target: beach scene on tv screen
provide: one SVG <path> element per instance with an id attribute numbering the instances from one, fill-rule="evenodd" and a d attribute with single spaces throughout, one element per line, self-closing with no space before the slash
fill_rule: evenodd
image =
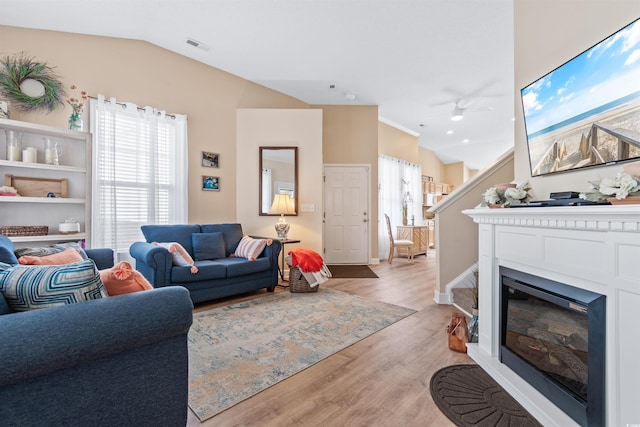
<path id="1" fill-rule="evenodd" d="M 640 157 L 640 20 L 634 22 L 530 85 L 521 90 L 532 176 L 621 161 Z"/>

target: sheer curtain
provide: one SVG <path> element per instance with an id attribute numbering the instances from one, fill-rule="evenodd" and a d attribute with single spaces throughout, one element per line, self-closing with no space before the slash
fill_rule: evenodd
<path id="1" fill-rule="evenodd" d="M 272 170 L 268 168 L 262 168 L 262 190 L 261 188 L 262 195 L 262 201 L 261 212 L 268 213 L 271 207 L 272 195 Z"/>
<path id="2" fill-rule="evenodd" d="M 402 224 L 402 206 L 404 197 L 408 195 L 407 211 L 408 223 L 411 224 L 412 214 L 416 224 L 420 224 L 422 219 L 422 203 L 421 166 L 398 159 L 386 156 L 379 156 L 379 192 L 378 196 L 379 210 L 378 236 L 379 240 L 379 259 L 386 259 L 389 251 L 389 242 L 387 228 L 384 213 L 389 216 L 394 236 L 396 235 L 395 226 Z"/>
<path id="3" fill-rule="evenodd" d="M 143 240 L 140 225 L 152 224 L 186 223 L 188 219 L 187 168 L 187 116 L 179 115 L 171 116 L 150 107 L 140 108 L 134 104 L 117 102 L 115 98 L 107 100 L 101 94 L 97 99 L 90 99 L 90 126 L 93 138 L 92 215 L 92 238 L 94 247 L 109 247 L 114 249 L 118 260 L 128 259 L 129 247 L 134 241 Z"/>

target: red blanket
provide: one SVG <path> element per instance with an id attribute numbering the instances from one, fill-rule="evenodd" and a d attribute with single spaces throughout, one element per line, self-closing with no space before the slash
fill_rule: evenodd
<path id="1" fill-rule="evenodd" d="M 321 255 L 314 251 L 309 249 L 295 249 L 288 252 L 291 257 L 291 268 L 298 266 L 302 272 L 316 272 L 320 271 L 324 263 Z"/>

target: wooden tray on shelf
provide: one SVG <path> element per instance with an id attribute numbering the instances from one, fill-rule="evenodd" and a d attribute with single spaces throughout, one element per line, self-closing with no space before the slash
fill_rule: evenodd
<path id="1" fill-rule="evenodd" d="M 15 188 L 20 196 L 29 197 L 47 197 L 48 193 L 53 193 L 57 197 L 66 198 L 68 194 L 68 180 L 64 178 L 62 179 L 39 178 L 29 177 L 20 177 L 9 174 L 5 174 L 5 185 Z"/>

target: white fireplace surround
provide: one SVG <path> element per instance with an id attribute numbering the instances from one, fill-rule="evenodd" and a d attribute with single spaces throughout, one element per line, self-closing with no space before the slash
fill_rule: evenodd
<path id="1" fill-rule="evenodd" d="M 484 369 L 545 426 L 569 426 L 577 424 L 550 401 L 499 361 L 499 265 L 606 295 L 606 418 L 608 426 L 640 425 L 640 292 L 640 205 L 618 205 L 614 206 L 547 207 L 500 209 L 479 208 L 465 211 L 479 226 L 479 342 L 468 346 L 468 355 Z"/>

